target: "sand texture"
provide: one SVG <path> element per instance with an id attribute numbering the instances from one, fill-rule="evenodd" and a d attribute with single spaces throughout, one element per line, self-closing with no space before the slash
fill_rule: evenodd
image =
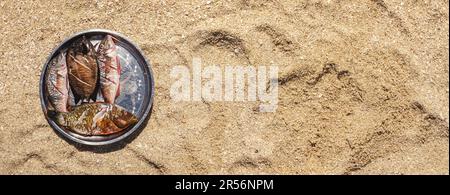
<path id="1" fill-rule="evenodd" d="M 314 0 L 310 1 L 282 0 L 138 1 L 23 1 L 1 0 L 0 8 L 0 174 L 449 174 L 449 0 L 404 1 L 394 0 Z M 61 138 L 50 128 L 41 111 L 39 96 L 39 80 L 42 68 L 50 52 L 67 37 L 77 32 L 92 28 L 105 28 L 122 33 L 139 45 L 150 62 L 155 75 L 156 91 L 152 115 L 145 129 L 131 143 L 115 148 L 91 148 L 70 144 Z M 170 69 L 178 64 L 191 67 L 193 57 L 200 57 L 204 65 L 279 65 L 279 103 L 276 113 L 263 113 L 258 111 L 259 102 L 188 102 L 176 103 L 171 99 L 169 91 L 174 80 L 170 76 Z"/>

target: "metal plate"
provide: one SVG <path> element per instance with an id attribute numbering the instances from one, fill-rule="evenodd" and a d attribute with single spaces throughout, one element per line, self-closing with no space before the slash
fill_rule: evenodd
<path id="1" fill-rule="evenodd" d="M 75 34 L 64 41 L 57 47 L 53 51 L 45 63 L 41 74 L 40 83 L 40 101 L 45 116 L 51 127 L 58 133 L 69 140 L 80 144 L 96 146 L 107 145 L 121 141 L 125 139 L 143 128 L 150 114 L 153 100 L 154 90 L 154 83 L 153 76 L 150 65 L 138 47 L 122 35 L 112 31 L 100 29 L 92 29 Z M 116 38 L 117 40 L 118 51 L 122 68 L 122 72 L 120 78 L 122 92 L 128 90 L 129 94 L 124 95 L 120 94 L 114 104 L 122 106 L 128 111 L 134 114 L 138 119 L 137 123 L 117 133 L 109 135 L 103 135 L 89 136 L 76 133 L 58 125 L 55 120 L 48 116 L 49 108 L 48 93 L 46 89 L 46 77 L 49 65 L 53 58 L 57 57 L 60 51 L 67 49 L 72 43 L 83 36 L 87 37 L 94 45 L 102 40 L 108 34 Z M 125 76 L 129 80 L 122 81 Z"/>

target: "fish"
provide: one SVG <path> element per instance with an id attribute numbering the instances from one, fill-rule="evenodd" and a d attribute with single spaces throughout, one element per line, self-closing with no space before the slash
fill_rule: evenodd
<path id="1" fill-rule="evenodd" d="M 106 35 L 99 45 L 97 56 L 100 74 L 100 86 L 102 95 L 105 103 L 114 104 L 115 100 L 120 94 L 120 83 L 121 67 L 117 47 L 114 41 L 114 37 L 110 35 Z"/>
<path id="2" fill-rule="evenodd" d="M 89 40 L 84 36 L 83 36 L 70 45 L 68 49 L 66 58 L 67 62 L 68 69 L 69 81 L 74 98 L 77 105 L 79 101 L 88 102 L 91 100 L 96 101 L 98 91 L 99 87 L 97 83 L 99 82 L 99 73 L 98 69 L 97 58 L 95 48 Z"/>
<path id="3" fill-rule="evenodd" d="M 64 52 L 60 52 L 56 57 L 52 59 L 48 67 L 48 69 L 45 82 L 48 95 L 48 99 L 51 105 L 52 105 L 56 112 L 68 112 L 69 90 L 68 70 L 67 69 L 65 54 Z"/>
<path id="4" fill-rule="evenodd" d="M 102 103 L 85 103 L 78 106 L 74 107 L 72 111 L 65 113 L 56 113 L 53 117 L 55 122 L 62 127 L 66 128 L 66 129 L 78 134 L 88 136 L 104 135 L 108 135 L 116 133 L 121 131 L 137 123 L 138 121 L 137 117 L 133 114 L 127 111 L 123 107 L 113 104 Z"/>

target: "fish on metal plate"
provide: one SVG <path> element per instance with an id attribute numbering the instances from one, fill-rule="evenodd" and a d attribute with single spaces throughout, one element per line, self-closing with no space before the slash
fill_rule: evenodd
<path id="1" fill-rule="evenodd" d="M 97 58 L 99 67 L 100 75 L 100 84 L 101 92 L 103 96 L 105 103 L 113 104 L 120 93 L 120 81 L 121 67 L 117 49 L 117 47 L 113 39 L 115 38 L 110 35 L 106 35 L 100 43 Z"/>
<path id="2" fill-rule="evenodd" d="M 67 68 L 66 63 L 65 53 L 60 52 L 56 57 L 52 59 L 48 67 L 46 78 L 46 87 L 48 95 L 48 99 L 51 105 L 52 105 L 56 112 L 68 112 L 69 88 L 68 72 Z"/>
<path id="3" fill-rule="evenodd" d="M 112 104 L 100 103 L 86 103 L 79 106 L 74 107 L 73 111 L 66 113 L 57 113 L 54 117 L 57 124 L 69 130 L 82 135 L 92 136 L 95 135 L 108 135 L 119 132 L 132 125 L 136 124 L 138 121 L 137 117 L 123 108 L 117 105 Z"/>
<path id="4" fill-rule="evenodd" d="M 98 68 L 96 57 L 96 52 L 94 47 L 90 41 L 84 36 L 77 40 L 69 47 L 66 58 L 67 58 L 68 73 L 69 77 L 69 82 L 75 99 L 75 103 L 77 103 L 81 100 L 88 103 L 91 98 L 95 102 L 97 96 L 98 86 L 99 73 Z"/>

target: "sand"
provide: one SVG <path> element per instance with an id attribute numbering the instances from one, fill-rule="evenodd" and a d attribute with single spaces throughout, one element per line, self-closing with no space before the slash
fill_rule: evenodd
<path id="1" fill-rule="evenodd" d="M 423 1 L 374 0 L 356 1 L 319 0 L 307 1 L 246 0 L 176 1 L 76 1 L 15 1 L 7 0 L 0 3 L 0 174 L 449 174 L 449 0 Z M 52 50 L 69 35 L 91 28 L 104 28 L 122 33 L 139 45 L 151 63 L 155 75 L 156 89 L 152 115 L 145 129 L 130 143 L 111 148 L 92 148 L 71 144 L 60 138 L 48 125 L 41 110 L 39 98 L 39 78 L 45 61 Z M 260 102 L 191 102 L 175 103 L 170 97 L 169 89 L 174 80 L 170 76 L 171 68 L 178 65 L 192 66 L 193 57 L 200 57 L 205 65 L 278 65 L 280 70 L 279 101 L 276 113 L 261 113 L 256 108 Z"/>

